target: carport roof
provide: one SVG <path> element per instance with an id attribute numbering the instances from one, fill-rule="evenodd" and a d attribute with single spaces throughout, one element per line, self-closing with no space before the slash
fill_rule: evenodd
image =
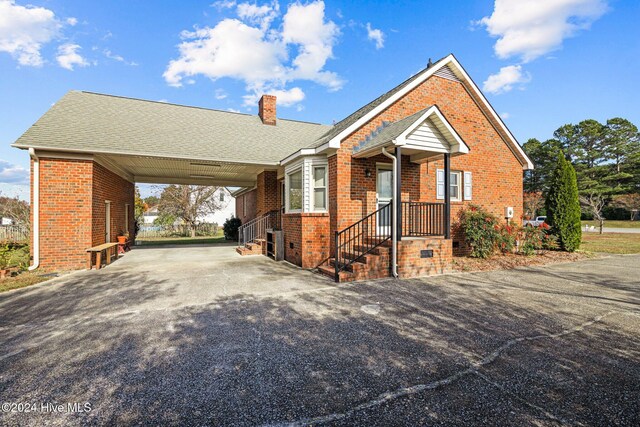
<path id="1" fill-rule="evenodd" d="M 281 159 L 300 149 L 308 146 L 329 130 L 332 126 L 282 119 L 278 119 L 276 126 L 264 125 L 258 116 L 238 113 L 78 91 L 70 91 L 53 106 L 12 145 L 18 148 L 30 148 L 104 154 L 136 155 L 207 160 L 270 165 L 277 165 Z"/>

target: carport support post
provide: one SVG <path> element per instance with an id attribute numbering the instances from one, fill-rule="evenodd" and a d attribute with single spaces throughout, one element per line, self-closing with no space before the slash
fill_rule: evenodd
<path id="1" fill-rule="evenodd" d="M 444 231 L 445 239 L 450 239 L 450 226 L 451 222 L 450 220 L 451 206 L 450 183 L 450 154 L 445 152 L 444 157 L 444 198 L 445 202 L 444 211 Z"/>
<path id="2" fill-rule="evenodd" d="M 397 197 L 396 206 L 396 230 L 392 230 L 396 233 L 397 241 L 401 241 L 402 237 L 402 213 L 401 190 L 401 150 L 401 146 L 396 146 L 395 150 L 396 164 L 396 176 L 394 177 L 396 188 L 396 199 Z"/>

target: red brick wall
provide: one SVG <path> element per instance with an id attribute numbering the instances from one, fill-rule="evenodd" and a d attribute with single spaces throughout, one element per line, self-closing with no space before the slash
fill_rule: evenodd
<path id="1" fill-rule="evenodd" d="M 105 243 L 106 225 L 106 205 L 105 201 L 111 201 L 110 205 L 111 215 L 110 232 L 111 242 L 116 242 L 119 234 L 126 231 L 126 222 L 125 209 L 129 209 L 129 231 L 129 235 L 133 237 L 134 229 L 134 200 L 135 188 L 134 184 L 126 180 L 115 174 L 98 163 L 93 163 L 93 170 L 92 195 L 92 247 L 104 243 Z"/>
<path id="2" fill-rule="evenodd" d="M 77 269 L 85 267 L 86 259 L 84 250 L 91 246 L 91 186 L 93 174 L 93 162 L 82 160 L 67 160 L 40 158 L 40 269 L 49 271 Z M 31 177 L 33 188 L 33 173 Z"/>
<path id="3" fill-rule="evenodd" d="M 415 239 L 404 239 L 399 243 L 397 256 L 398 270 L 399 277 L 404 278 L 446 273 L 451 272 L 452 252 L 452 246 L 451 241 L 443 238 L 437 238 L 429 239 L 417 238 Z M 433 257 L 429 258 L 421 258 L 421 250 L 433 250 Z"/>
<path id="4" fill-rule="evenodd" d="M 112 200 L 111 223 L 112 242 L 116 240 L 117 233 L 124 228 L 124 203 L 130 204 L 129 220 L 130 236 L 134 230 L 134 184 L 123 179 L 100 165 L 89 160 L 75 160 L 40 158 L 40 269 L 47 271 L 80 269 L 86 266 L 86 248 L 104 243 L 105 233 L 105 200 Z"/>
<path id="5" fill-rule="evenodd" d="M 255 189 L 236 197 L 235 201 L 236 205 L 236 216 L 240 219 L 243 224 L 255 218 L 256 216 L 256 200 L 257 190 Z M 243 208 L 243 202 L 246 203 L 246 212 Z"/>
<path id="6" fill-rule="evenodd" d="M 520 163 L 461 83 L 433 76 L 399 100 L 344 140 L 336 155 L 329 159 L 330 189 L 331 234 L 337 229 L 342 229 L 358 220 L 375 209 L 375 162 L 391 162 L 383 156 L 367 159 L 353 159 L 351 155 L 353 148 L 385 121 L 391 122 L 396 121 L 434 104 L 439 108 L 470 148 L 470 153 L 452 158 L 451 165 L 452 170 L 472 171 L 473 177 L 473 200 L 452 203 L 452 224 L 456 220 L 459 210 L 470 204 L 477 204 L 502 217 L 505 206 L 514 206 L 516 219 L 522 216 L 522 167 Z M 442 160 L 420 165 L 410 163 L 407 157 L 402 158 L 403 183 L 402 200 L 436 201 L 436 168 L 442 168 Z M 364 171 L 368 168 L 372 173 L 371 178 L 365 178 Z M 458 234 L 454 239 L 463 237 Z"/>
<path id="7" fill-rule="evenodd" d="M 285 246 L 285 259 L 290 262 L 303 268 L 314 268 L 320 265 L 330 257 L 330 245 L 329 222 L 330 218 L 328 213 L 293 213 L 283 215 L 283 223 Z"/>
<path id="8" fill-rule="evenodd" d="M 256 216 L 259 216 L 272 210 L 281 208 L 278 202 L 278 194 L 279 190 L 278 188 L 277 171 L 264 171 L 257 176 L 256 212 Z"/>

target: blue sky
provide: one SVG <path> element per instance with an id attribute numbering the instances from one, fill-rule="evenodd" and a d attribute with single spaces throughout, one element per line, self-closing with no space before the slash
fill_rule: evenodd
<path id="1" fill-rule="evenodd" d="M 7 195 L 28 194 L 28 154 L 9 146 L 55 102 L 69 90 L 76 89 L 256 114 L 256 98 L 263 92 L 278 94 L 278 116 L 325 123 L 339 120 L 424 67 L 428 61 L 454 52 L 521 143 L 532 137 L 546 139 L 562 124 L 593 118 L 602 121 L 614 116 L 624 116 L 640 126 L 640 28 L 640 2 L 633 0 L 598 0 L 396 1 L 255 2 L 235 1 L 128 1 L 0 0 L 0 191 Z"/>

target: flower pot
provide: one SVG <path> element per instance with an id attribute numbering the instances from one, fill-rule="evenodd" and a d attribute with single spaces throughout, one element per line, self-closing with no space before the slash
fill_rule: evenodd
<path id="1" fill-rule="evenodd" d="M 125 244 L 127 240 L 127 237 L 125 236 L 117 236 L 118 243 L 121 244 Z"/>

